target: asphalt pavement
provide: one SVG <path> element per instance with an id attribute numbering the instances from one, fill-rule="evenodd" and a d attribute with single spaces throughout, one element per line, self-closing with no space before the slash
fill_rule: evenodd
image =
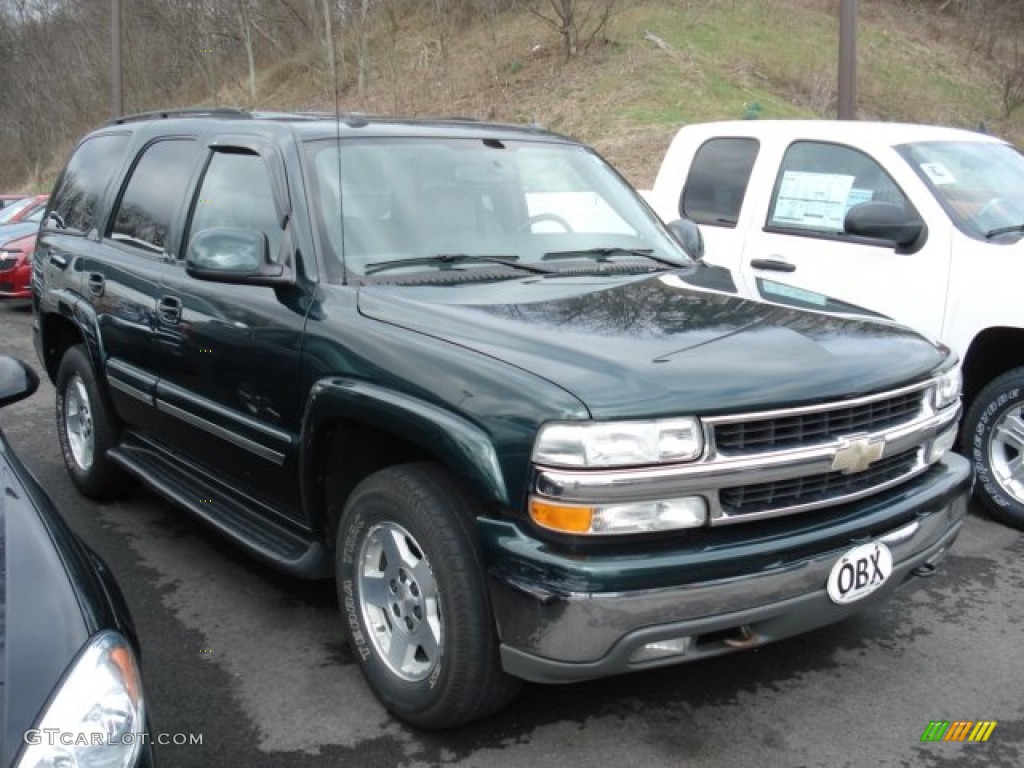
<path id="1" fill-rule="evenodd" d="M 153 731 L 171 742 L 201 738 L 202 743 L 157 745 L 155 754 L 160 768 L 375 766 L 591 767 L 664 766 L 1023 766 L 1024 753 L 1024 534 L 987 519 L 975 508 L 955 548 L 935 576 L 906 587 L 892 599 L 845 622 L 771 646 L 697 663 L 585 684 L 556 687 L 530 685 L 509 708 L 482 723 L 449 733 L 421 733 L 390 718 L 368 691 L 344 641 L 332 582 L 308 583 L 287 578 L 252 561 L 167 502 L 143 489 L 116 503 L 97 505 L 78 496 L 65 472 L 55 436 L 53 387 L 45 381 L 33 397 L 0 412 L 0 427 L 78 533 L 107 561 L 123 588 L 140 634 Z M 31 342 L 31 313 L 0 304 L 0 353 L 21 357 L 42 373 Z M 994 720 L 998 723 L 985 743 L 921 742 L 922 734 L 933 720 Z"/>

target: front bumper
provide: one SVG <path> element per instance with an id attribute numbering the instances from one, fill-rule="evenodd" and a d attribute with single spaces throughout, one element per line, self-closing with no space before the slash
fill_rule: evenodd
<path id="1" fill-rule="evenodd" d="M 0 272 L 0 299 L 24 299 L 31 298 L 31 263 L 8 270 Z"/>
<path id="2" fill-rule="evenodd" d="M 559 554 L 511 523 L 480 521 L 491 575 L 491 593 L 501 644 L 502 663 L 507 672 L 527 680 L 551 683 L 583 680 L 713 656 L 778 640 L 844 619 L 884 599 L 917 575 L 929 575 L 961 531 L 972 484 L 970 462 L 951 453 L 922 477 L 896 491 L 849 505 L 846 513 L 827 525 L 797 526 L 783 534 L 778 530 L 729 546 L 700 550 L 687 558 L 668 553 L 607 557 Z M 893 554 L 893 571 L 883 588 L 854 603 L 839 606 L 830 600 L 825 589 L 832 566 L 851 546 L 881 539 Z M 686 652 L 637 662 L 635 655 L 650 643 L 691 637 Z M 740 539 L 743 525 L 730 529 Z"/>

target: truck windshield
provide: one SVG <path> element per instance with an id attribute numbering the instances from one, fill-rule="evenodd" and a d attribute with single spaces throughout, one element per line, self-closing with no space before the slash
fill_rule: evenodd
<path id="1" fill-rule="evenodd" d="M 589 255 L 599 248 L 618 254 L 616 260 L 641 259 L 646 268 L 660 268 L 655 259 L 686 267 L 690 262 L 682 249 L 623 180 L 595 154 L 578 145 L 544 141 L 416 137 L 310 141 L 307 147 L 321 245 L 327 253 L 328 272 L 338 279 L 342 263 L 350 275 L 388 275 L 439 269 L 507 269 L 512 262 L 521 265 L 517 272 L 536 262 L 538 272 L 556 272 L 567 265 L 541 265 L 546 253 L 579 253 L 578 259 L 597 269 Z"/>
<path id="2" fill-rule="evenodd" d="M 895 148 L 924 181 L 961 231 L 974 238 L 984 240 L 1004 238 L 1020 239 L 1024 232 L 1024 156 L 1010 145 L 990 142 L 953 141 L 909 143 Z"/>

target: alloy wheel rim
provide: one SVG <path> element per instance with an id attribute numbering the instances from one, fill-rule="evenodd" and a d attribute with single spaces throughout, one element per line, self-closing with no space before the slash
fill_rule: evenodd
<path id="1" fill-rule="evenodd" d="M 74 462 L 81 470 L 86 471 L 91 467 L 94 458 L 95 438 L 91 404 L 83 381 L 76 375 L 70 381 L 65 394 L 65 432 Z"/>
<path id="2" fill-rule="evenodd" d="M 368 532 L 361 547 L 358 560 L 358 596 L 361 613 L 372 644 L 378 656 L 393 674 L 407 682 L 417 682 L 428 678 L 438 665 L 443 641 L 443 628 L 436 580 L 428 561 L 415 538 L 402 526 L 390 522 L 375 525 Z"/>
<path id="3" fill-rule="evenodd" d="M 1000 486 L 1018 502 L 1024 503 L 1024 406 L 1018 406 L 1007 411 L 997 420 L 993 428 L 989 444 L 989 458 L 993 473 Z"/>

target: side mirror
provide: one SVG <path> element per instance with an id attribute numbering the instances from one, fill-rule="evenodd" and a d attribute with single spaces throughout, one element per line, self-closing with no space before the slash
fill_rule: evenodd
<path id="1" fill-rule="evenodd" d="M 901 248 L 910 248 L 918 239 L 924 230 L 924 222 L 915 216 L 908 213 L 902 205 L 884 202 L 866 202 L 854 206 L 847 212 L 844 223 L 844 230 L 848 234 L 891 242 Z"/>
<path id="2" fill-rule="evenodd" d="M 694 221 L 684 218 L 679 218 L 667 224 L 667 228 L 674 237 L 678 241 L 689 256 L 696 261 L 702 261 L 704 254 L 704 241 L 699 227 Z"/>
<path id="3" fill-rule="evenodd" d="M 0 408 L 26 398 L 35 392 L 38 386 L 38 378 L 34 371 L 26 364 L 14 358 L 7 356 L 0 356 Z"/>
<path id="4" fill-rule="evenodd" d="M 289 269 L 270 260 L 268 239 L 263 232 L 233 228 L 210 228 L 198 232 L 189 243 L 186 256 L 186 273 L 194 278 L 214 282 L 270 286 L 291 285 L 294 281 Z"/>

